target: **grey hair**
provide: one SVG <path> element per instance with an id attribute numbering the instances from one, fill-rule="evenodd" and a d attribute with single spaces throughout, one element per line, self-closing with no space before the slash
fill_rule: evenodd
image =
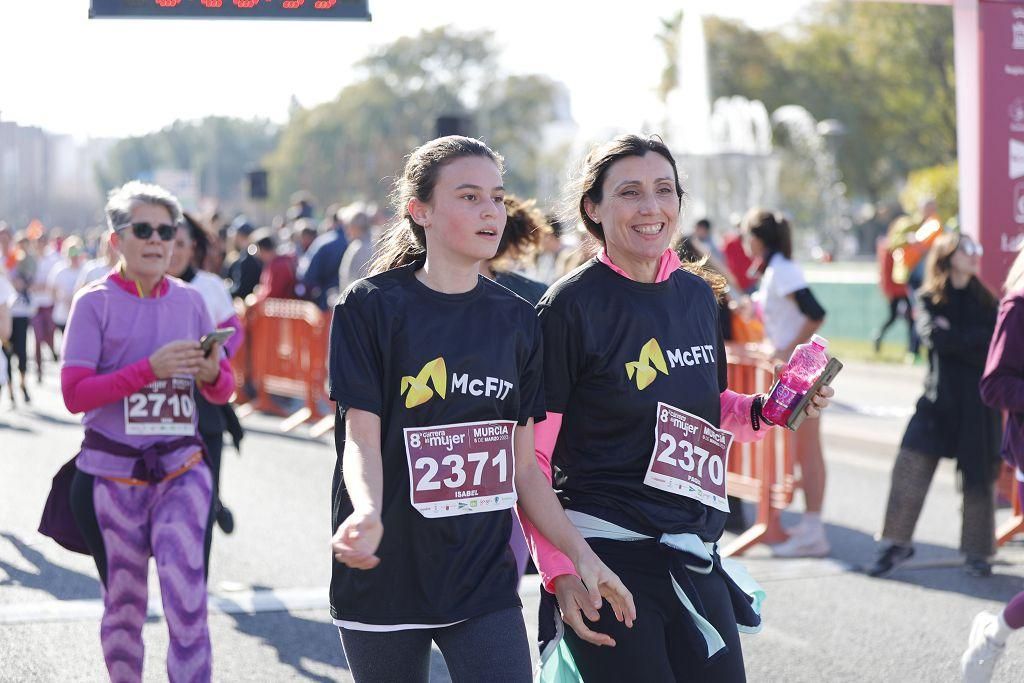
<path id="1" fill-rule="evenodd" d="M 170 215 L 173 223 L 177 226 L 182 220 L 183 211 L 179 200 L 172 194 L 161 186 L 142 182 L 134 179 L 113 190 L 109 193 L 105 210 L 108 226 L 112 230 L 131 222 L 131 210 L 140 204 L 160 206 L 166 209 Z"/>

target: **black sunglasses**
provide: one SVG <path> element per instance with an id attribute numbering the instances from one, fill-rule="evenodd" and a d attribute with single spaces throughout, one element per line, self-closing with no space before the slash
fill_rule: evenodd
<path id="1" fill-rule="evenodd" d="M 178 225 L 165 224 L 161 224 L 155 227 L 151 223 L 145 222 L 137 222 L 129 224 L 121 225 L 114 230 L 118 232 L 131 228 L 133 235 L 142 240 L 149 240 L 155 230 L 162 241 L 170 241 L 174 239 L 178 229 Z"/>

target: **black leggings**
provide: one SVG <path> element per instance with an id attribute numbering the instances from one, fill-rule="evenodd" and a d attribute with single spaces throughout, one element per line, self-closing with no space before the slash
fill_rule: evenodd
<path id="1" fill-rule="evenodd" d="M 908 351 L 916 355 L 919 347 L 920 341 L 917 335 L 913 318 L 913 310 L 909 300 L 906 296 L 902 296 L 889 299 L 889 316 L 883 324 L 875 337 L 876 345 L 880 345 L 883 338 L 889 329 L 901 315 L 905 318 L 908 326 Z"/>
<path id="2" fill-rule="evenodd" d="M 30 317 L 12 317 L 12 332 L 10 341 L 11 351 L 9 354 L 5 347 L 4 353 L 8 360 L 10 377 L 13 385 L 13 372 L 15 365 L 11 358 L 16 358 L 19 371 L 23 382 L 27 371 L 28 361 L 27 334 L 30 324 Z"/>
<path id="3" fill-rule="evenodd" d="M 371 632 L 339 628 L 341 638 L 350 671 L 357 683 L 426 683 L 429 679 L 431 641 L 435 642 L 443 654 L 453 683 L 475 683 L 482 680 L 491 683 L 531 683 L 531 664 L 527 633 L 520 608 L 508 608 L 476 617 L 448 627 L 429 629 L 417 629 L 389 632 Z"/>
<path id="4" fill-rule="evenodd" d="M 729 593 L 723 578 L 715 572 L 708 575 L 691 573 L 709 619 L 726 643 L 727 651 L 719 655 L 710 665 L 706 665 L 706 652 L 695 652 L 687 644 L 683 629 L 691 618 L 675 594 L 668 572 L 666 551 L 648 544 L 641 545 L 626 541 L 593 540 L 591 544 L 597 554 L 620 578 L 633 595 L 638 616 L 631 629 L 617 621 L 611 608 L 604 602 L 595 630 L 606 633 L 616 641 L 616 647 L 600 647 L 581 640 L 570 627 L 565 626 L 565 639 L 583 680 L 589 683 L 619 683 L 638 679 L 652 683 L 669 683 L 687 681 L 713 681 L 717 683 L 739 683 L 745 681 L 743 658 L 736 621 Z"/>

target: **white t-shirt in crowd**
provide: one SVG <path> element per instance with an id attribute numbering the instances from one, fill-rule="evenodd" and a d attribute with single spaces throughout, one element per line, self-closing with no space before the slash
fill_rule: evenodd
<path id="1" fill-rule="evenodd" d="M 48 288 L 49 280 L 50 276 L 54 270 L 65 264 L 62 254 L 57 251 L 50 251 L 38 260 L 36 272 L 34 278 L 35 291 L 33 292 L 34 302 L 37 307 L 46 307 L 53 306 L 55 302 Z"/>
<path id="2" fill-rule="evenodd" d="M 790 346 L 796 338 L 806 318 L 790 295 L 808 286 L 802 271 L 798 265 L 780 253 L 776 253 L 772 256 L 764 273 L 757 295 L 762 305 L 766 335 L 775 348 L 780 349 Z"/>
<path id="3" fill-rule="evenodd" d="M 49 281 L 49 288 L 52 293 L 54 304 L 53 319 L 56 324 L 63 325 L 67 322 L 71 304 L 82 269 L 81 266 L 75 267 L 69 264 L 57 267 L 51 273 Z"/>
<path id="4" fill-rule="evenodd" d="M 98 258 L 86 262 L 83 266 L 76 285 L 76 291 L 88 284 L 104 277 L 113 269 L 113 266 L 109 265 L 105 258 Z"/>
<path id="5" fill-rule="evenodd" d="M 205 303 L 211 318 L 216 326 L 221 324 L 236 314 L 227 284 L 219 277 L 209 272 L 199 270 L 189 285 L 199 291 Z"/>

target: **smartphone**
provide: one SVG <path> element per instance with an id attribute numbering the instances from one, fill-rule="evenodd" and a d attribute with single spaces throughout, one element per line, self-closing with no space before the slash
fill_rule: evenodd
<path id="1" fill-rule="evenodd" d="M 817 380 L 805 394 L 794 409 L 786 423 L 786 427 L 791 430 L 797 430 L 806 417 L 805 409 L 808 403 L 818 391 L 821 387 L 830 385 L 831 383 L 843 368 L 843 363 L 835 358 L 831 358 Z"/>
<path id="2" fill-rule="evenodd" d="M 204 352 L 204 357 L 208 357 L 215 343 L 223 343 L 235 333 L 236 329 L 232 327 L 229 327 L 216 330 L 202 337 L 200 341 L 201 347 Z"/>

